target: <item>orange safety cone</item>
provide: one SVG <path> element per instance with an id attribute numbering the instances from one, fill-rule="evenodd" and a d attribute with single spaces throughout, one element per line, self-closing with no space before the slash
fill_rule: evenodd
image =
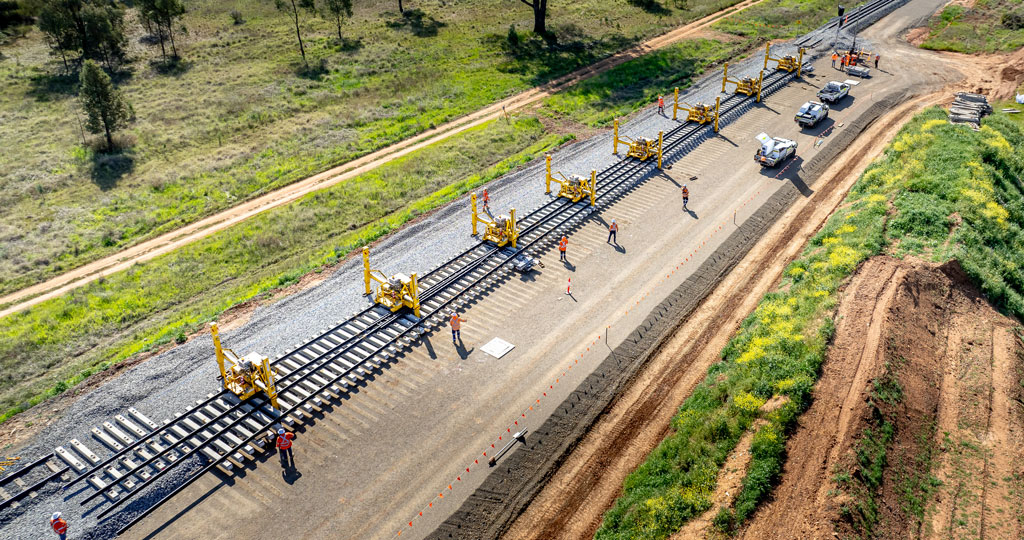
<path id="1" fill-rule="evenodd" d="M 571 295 L 571 278 L 569 278 L 568 281 L 567 289 L 566 293 L 567 295 Z"/>

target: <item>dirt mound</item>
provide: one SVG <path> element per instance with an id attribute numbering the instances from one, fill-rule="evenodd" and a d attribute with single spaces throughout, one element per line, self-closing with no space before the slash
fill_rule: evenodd
<path id="1" fill-rule="evenodd" d="M 1024 501 L 1024 480 L 1018 472 L 1024 464 L 1024 393 L 1020 382 L 1024 371 L 1024 350 L 1014 332 L 1018 325 L 989 306 L 955 261 L 941 266 L 880 256 L 865 262 L 843 291 L 836 319 L 836 334 L 815 393 L 815 400 L 787 445 L 788 456 L 780 485 L 741 535 L 746 538 L 827 538 L 861 536 L 868 530 L 878 538 L 1020 538 L 1024 532 L 1015 511 Z"/>

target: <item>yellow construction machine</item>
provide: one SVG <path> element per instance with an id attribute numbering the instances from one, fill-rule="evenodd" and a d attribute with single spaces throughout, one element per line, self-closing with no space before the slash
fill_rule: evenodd
<path id="1" fill-rule="evenodd" d="M 219 337 L 218 327 L 217 323 L 211 323 L 211 332 L 224 388 L 238 396 L 240 400 L 245 400 L 262 391 L 269 399 L 273 408 L 278 409 L 277 392 L 274 372 L 270 366 L 268 358 L 256 352 L 252 352 L 240 359 L 232 349 L 223 349 Z"/>
<path id="2" fill-rule="evenodd" d="M 369 261 L 369 248 L 364 246 L 363 251 L 365 294 L 374 296 L 374 301 L 393 312 L 397 311 L 403 307 L 407 307 L 413 310 L 415 316 L 420 318 L 420 301 L 418 297 L 418 287 L 417 274 L 413 273 L 409 276 L 402 274 L 397 274 L 389 278 L 380 271 L 371 269 Z M 371 287 L 373 281 L 377 281 L 378 285 L 375 293 Z"/>
<path id="3" fill-rule="evenodd" d="M 785 55 L 780 58 L 772 58 L 770 52 L 771 43 L 769 41 L 766 45 L 764 65 L 763 69 L 767 69 L 769 60 L 777 63 L 776 69 L 791 72 L 796 71 L 798 78 L 801 74 L 802 68 L 802 59 L 805 49 L 801 47 L 798 50 L 799 57 L 795 57 L 791 55 Z"/>
<path id="4" fill-rule="evenodd" d="M 471 196 L 472 204 L 472 233 L 475 237 L 478 233 L 477 223 L 484 223 L 485 229 L 483 240 L 492 242 L 499 247 L 503 247 L 508 244 L 515 248 L 519 232 L 515 214 L 515 209 L 511 208 L 509 216 L 499 215 L 496 219 L 487 212 L 486 214 L 490 219 L 481 216 L 477 209 L 477 196 L 474 191 Z"/>
<path id="5" fill-rule="evenodd" d="M 763 77 L 763 69 L 759 74 L 758 78 L 744 77 L 737 79 L 728 79 L 728 72 L 729 64 L 725 63 L 723 76 L 722 93 L 726 93 L 726 86 L 729 82 L 737 86 L 734 93 L 740 93 L 751 96 L 756 94 L 758 103 L 761 99 L 761 92 Z"/>
<path id="6" fill-rule="evenodd" d="M 589 195 L 591 207 L 595 205 L 596 191 L 596 170 L 592 170 L 591 176 L 589 180 L 579 175 L 573 175 L 568 179 L 561 172 L 555 173 L 563 178 L 560 180 L 552 176 L 551 167 L 551 155 L 546 155 L 546 194 L 551 194 L 551 182 L 559 183 L 560 187 L 557 197 L 564 197 L 569 199 L 573 202 L 579 202 L 585 195 Z"/>
<path id="7" fill-rule="evenodd" d="M 716 98 L 716 103 L 714 107 L 699 102 L 695 105 L 690 106 L 684 102 L 682 106 L 678 105 L 678 89 L 676 89 L 677 100 L 674 104 L 673 119 L 676 119 L 676 110 L 687 111 L 687 116 L 686 121 L 702 124 L 713 122 L 715 132 L 718 133 L 718 126 L 720 103 L 720 97 Z"/>
<path id="8" fill-rule="evenodd" d="M 618 119 L 614 123 L 613 148 L 613 153 L 618 155 L 618 144 L 622 143 L 628 145 L 627 157 L 633 157 L 642 161 L 657 156 L 657 165 L 660 170 L 662 166 L 663 132 L 659 132 L 657 141 L 643 137 L 634 139 L 624 136 L 620 137 L 618 133 Z"/>

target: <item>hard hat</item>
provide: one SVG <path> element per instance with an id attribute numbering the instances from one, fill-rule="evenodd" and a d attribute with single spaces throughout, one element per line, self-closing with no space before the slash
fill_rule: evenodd
<path id="1" fill-rule="evenodd" d="M 283 428 L 279 428 L 278 430 L 278 434 L 280 435 L 284 435 L 285 434 L 285 430 Z"/>
<path id="2" fill-rule="evenodd" d="M 60 518 L 62 514 L 58 511 L 59 512 L 54 512 L 51 519 L 54 520 L 56 520 Z"/>
<path id="3" fill-rule="evenodd" d="M 683 188 L 686 188 L 688 186 L 685 184 L 684 183 Z"/>
<path id="4" fill-rule="evenodd" d="M 617 221 L 613 218 L 612 221 L 614 223 Z"/>

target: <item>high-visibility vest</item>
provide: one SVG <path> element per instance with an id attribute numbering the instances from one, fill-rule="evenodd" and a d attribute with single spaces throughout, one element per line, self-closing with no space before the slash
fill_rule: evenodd
<path id="1" fill-rule="evenodd" d="M 683 189 L 682 187 L 682 195 L 684 198 L 688 198 L 688 194 L 689 194 L 688 190 L 685 186 Z"/>
<path id="2" fill-rule="evenodd" d="M 452 330 L 460 330 L 461 328 L 461 319 L 457 315 L 453 315 L 450 320 L 450 323 Z"/>
<path id="3" fill-rule="evenodd" d="M 482 198 L 485 203 L 489 202 L 489 195 L 486 189 L 483 192 L 483 196 Z"/>
<path id="4" fill-rule="evenodd" d="M 568 244 L 567 238 L 563 237 L 559 242 L 559 250 L 564 252 L 567 248 L 567 242 Z"/>
<path id="5" fill-rule="evenodd" d="M 276 443 L 276 447 L 281 450 L 285 449 L 289 449 L 292 445 L 292 440 L 293 436 L 291 433 L 287 433 L 284 435 L 278 435 Z"/>
<path id="6" fill-rule="evenodd" d="M 613 222 L 612 222 L 609 228 L 609 230 L 613 232 L 617 232 L 618 228 L 618 227 L 617 223 Z"/>
<path id="7" fill-rule="evenodd" d="M 55 520 L 51 520 L 51 525 L 57 534 L 66 534 L 67 530 L 67 522 L 63 518 L 59 518 Z"/>
<path id="8" fill-rule="evenodd" d="M 663 97 L 659 97 L 658 102 L 659 106 L 664 106 L 664 101 Z"/>
<path id="9" fill-rule="evenodd" d="M 838 54 L 834 53 L 832 56 L 832 60 L 834 61 L 839 59 L 839 58 Z"/>

